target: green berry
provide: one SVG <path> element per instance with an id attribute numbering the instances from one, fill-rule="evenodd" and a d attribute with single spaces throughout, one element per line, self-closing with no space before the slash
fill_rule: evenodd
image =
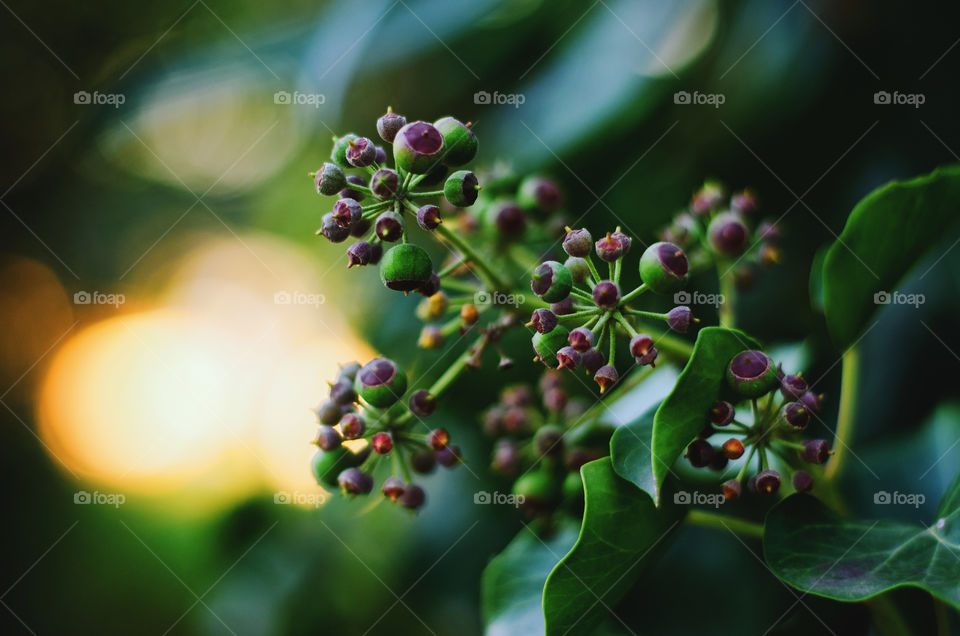
<path id="1" fill-rule="evenodd" d="M 371 361 L 358 372 L 355 382 L 355 388 L 360 397 L 369 404 L 378 408 L 386 408 L 396 403 L 403 395 L 407 388 L 407 377 L 392 360 L 380 357 Z"/>
<path id="2" fill-rule="evenodd" d="M 549 473 L 539 470 L 526 473 L 514 482 L 513 493 L 516 497 L 523 497 L 523 504 L 527 509 L 541 510 L 556 502 L 560 494 L 560 487 Z"/>
<path id="3" fill-rule="evenodd" d="M 460 166 L 469 163 L 476 155 L 478 148 L 478 140 L 469 126 L 452 117 L 444 117 L 434 123 L 435 128 L 439 131 L 443 138 L 445 150 L 444 163 L 449 166 Z"/>
<path id="4" fill-rule="evenodd" d="M 398 131 L 393 143 L 393 149 L 396 166 L 401 169 L 416 174 L 426 174 L 438 163 L 443 155 L 444 145 L 444 139 L 439 130 L 431 124 L 421 121 L 406 124 Z"/>
<path id="5" fill-rule="evenodd" d="M 531 289 L 535 294 L 548 303 L 556 303 L 564 300 L 569 296 L 573 286 L 573 278 L 571 272 L 562 264 L 556 261 L 545 261 L 534 270 L 531 282 Z"/>
<path id="6" fill-rule="evenodd" d="M 431 259 L 425 250 L 415 244 L 405 243 L 390 248 L 383 256 L 380 265 L 380 274 L 383 284 L 391 290 L 407 292 L 414 291 L 429 280 L 433 271 Z"/>
<path id="7" fill-rule="evenodd" d="M 346 151 L 352 141 L 358 140 L 358 135 L 349 133 L 335 140 L 331 154 L 332 161 L 342 168 L 350 168 L 354 167 L 347 161 L 346 155 Z"/>
<path id="8" fill-rule="evenodd" d="M 771 358 L 761 351 L 755 350 L 748 350 L 740 353 L 735 356 L 727 367 L 726 376 L 729 386 L 740 395 L 749 398 L 757 398 L 769 392 L 779 385 L 779 379 L 778 372 Z"/>
<path id="9" fill-rule="evenodd" d="M 330 451 L 318 450 L 314 455 L 311 461 L 311 469 L 318 484 L 333 487 L 337 487 L 337 475 L 351 464 L 350 457 L 351 453 L 343 447 L 339 447 Z"/>
<path id="10" fill-rule="evenodd" d="M 639 271 L 643 283 L 655 293 L 666 294 L 675 292 L 684 287 L 687 281 L 689 268 L 688 260 L 682 249 L 672 243 L 664 242 L 659 242 L 651 245 L 645 250 L 640 260 Z"/>
<path id="11" fill-rule="evenodd" d="M 327 162 L 316 172 L 315 179 L 316 191 L 320 194 L 330 196 L 335 194 L 347 185 L 347 180 L 342 170 L 337 165 Z"/>
<path id="12" fill-rule="evenodd" d="M 479 193 L 478 186 L 478 179 L 474 173 L 466 170 L 461 170 L 451 174 L 446 180 L 444 184 L 444 195 L 451 204 L 456 207 L 467 207 L 473 205 L 476 201 Z"/>
<path id="13" fill-rule="evenodd" d="M 546 333 L 535 333 L 532 338 L 532 343 L 534 350 L 541 361 L 551 367 L 556 367 L 558 364 L 557 352 L 568 345 L 569 332 L 565 327 L 558 325 L 550 331 Z"/>

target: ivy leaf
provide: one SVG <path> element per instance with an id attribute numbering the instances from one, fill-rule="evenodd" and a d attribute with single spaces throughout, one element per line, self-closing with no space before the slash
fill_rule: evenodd
<path id="1" fill-rule="evenodd" d="M 658 511 L 649 495 L 618 476 L 613 470 L 611 460 L 607 457 L 585 464 L 581 469 L 585 493 L 585 508 L 583 521 L 577 542 L 548 576 L 544 590 L 543 603 L 547 634 L 589 634 L 597 623 L 637 580 L 646 564 L 664 547 L 667 536 L 675 530 L 685 510 L 685 506 L 670 506 Z"/>
<path id="2" fill-rule="evenodd" d="M 920 587 L 960 610 L 960 477 L 942 498 L 939 518 L 927 527 L 895 521 L 842 520 L 818 500 L 808 495 L 794 495 L 781 502 L 769 512 L 766 520 L 763 543 L 766 562 L 777 576 L 799 590 L 840 601 L 862 601 L 894 588 L 905 586 Z"/>
<path id="3" fill-rule="evenodd" d="M 652 497 L 656 494 L 656 481 L 653 471 L 651 445 L 655 414 L 660 404 L 651 408 L 638 418 L 619 428 L 615 431 L 610 441 L 611 459 L 614 471 L 621 477 L 633 483 Z"/>
<path id="4" fill-rule="evenodd" d="M 521 530 L 502 552 L 492 559 L 483 572 L 481 583 L 482 591 L 482 601 L 486 636 L 508 636 L 514 634 L 544 634 L 545 628 L 542 601 L 544 585 L 549 574 L 559 561 L 572 547 L 577 539 L 579 528 L 571 519 L 559 526 L 552 536 L 540 539 L 530 527 Z"/>
<path id="5" fill-rule="evenodd" d="M 830 248 L 825 258 L 822 285 L 824 309 L 829 330 L 839 348 L 844 349 L 855 341 L 878 306 L 873 295 L 879 292 L 893 292 L 898 282 L 927 251 L 948 236 L 960 216 L 960 163 L 940 168 L 928 175 L 905 181 L 894 181 L 872 192 L 854 207 L 839 238 Z"/>
<path id="6" fill-rule="evenodd" d="M 704 428 L 710 406 L 723 396 L 726 387 L 725 376 L 727 365 L 736 354 L 748 349 L 759 349 L 761 345 L 741 331 L 717 327 L 707 327 L 700 330 L 691 357 L 678 379 L 676 386 L 663 402 L 655 414 L 651 442 L 651 466 L 655 484 L 648 491 L 647 486 L 639 485 L 652 495 L 658 507 L 663 484 L 673 463 L 683 452 L 688 443 Z"/>

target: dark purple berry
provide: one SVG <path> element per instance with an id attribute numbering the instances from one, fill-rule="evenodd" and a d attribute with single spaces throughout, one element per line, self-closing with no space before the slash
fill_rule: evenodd
<path id="1" fill-rule="evenodd" d="M 582 353 L 590 349 L 594 343 L 594 337 L 592 332 L 586 327 L 578 327 L 571 331 L 568 337 L 571 347 L 579 353 Z"/>
<path id="2" fill-rule="evenodd" d="M 365 188 L 367 186 L 367 182 L 361 177 L 357 175 L 346 176 L 346 187 L 340 190 L 338 194 L 339 198 L 349 198 L 359 202 L 364 199 L 365 192 L 350 186 L 361 186 Z"/>
<path id="3" fill-rule="evenodd" d="M 581 354 L 581 364 L 588 373 L 594 373 L 606 364 L 606 357 L 595 348 L 592 348 Z"/>
<path id="4" fill-rule="evenodd" d="M 342 416 L 341 405 L 331 400 L 323 402 L 314 409 L 320 422 L 323 424 L 331 426 L 339 422 L 340 417 Z"/>
<path id="5" fill-rule="evenodd" d="M 800 400 L 809 388 L 807 382 L 799 375 L 786 375 L 781 380 L 781 392 L 786 399 L 793 400 Z"/>
<path id="6" fill-rule="evenodd" d="M 399 178 L 398 173 L 390 169 L 383 168 L 377 171 L 371 178 L 369 186 L 374 196 L 383 199 L 388 199 L 393 197 L 399 189 Z"/>
<path id="7" fill-rule="evenodd" d="M 352 383 L 355 379 L 357 374 L 362 367 L 357 361 L 352 361 L 340 365 L 337 377 L 337 381 L 343 380 L 347 380 Z"/>
<path id="8" fill-rule="evenodd" d="M 601 281 L 593 288 L 592 296 L 594 303 L 599 307 L 603 309 L 611 309 L 616 307 L 620 301 L 620 290 L 617 284 L 610 281 Z"/>
<path id="9" fill-rule="evenodd" d="M 381 116 L 377 122 L 377 130 L 382 139 L 389 143 L 393 143 L 398 131 L 406 125 L 406 119 L 404 116 L 394 113 L 388 108 L 387 113 Z"/>
<path id="10" fill-rule="evenodd" d="M 502 423 L 505 431 L 513 434 L 523 432 L 527 425 L 529 420 L 526 409 L 518 407 L 511 407 L 505 412 Z"/>
<path id="11" fill-rule="evenodd" d="M 558 316 L 571 314 L 575 311 L 573 298 L 569 296 L 559 302 L 551 303 L 550 308 L 551 311 Z"/>
<path id="12" fill-rule="evenodd" d="M 371 440 L 371 445 L 373 452 L 381 455 L 388 454 L 393 448 L 393 440 L 389 433 L 383 432 L 379 432 L 374 434 Z"/>
<path id="13" fill-rule="evenodd" d="M 613 262 L 621 258 L 624 253 L 624 247 L 622 243 L 609 232 L 606 236 L 596 241 L 595 248 L 595 252 L 600 259 L 609 262 Z"/>
<path id="14" fill-rule="evenodd" d="M 804 448 L 800 454 L 802 459 L 810 463 L 819 464 L 825 463 L 831 454 L 830 448 L 828 442 L 823 439 L 814 439 L 812 440 L 806 440 L 802 442 Z"/>
<path id="15" fill-rule="evenodd" d="M 420 486 L 413 484 L 408 484 L 399 499 L 399 503 L 404 507 L 411 510 L 416 510 L 423 506 L 426 500 L 426 496 L 425 492 Z"/>
<path id="16" fill-rule="evenodd" d="M 809 391 L 808 391 L 802 395 L 800 399 L 811 411 L 815 413 L 819 411 L 820 409 L 823 396 L 819 396 Z"/>
<path id="17" fill-rule="evenodd" d="M 367 235 L 372 224 L 370 220 L 360 217 L 350 228 L 350 236 L 357 238 L 361 238 Z"/>
<path id="18" fill-rule="evenodd" d="M 330 399 L 335 403 L 342 406 L 351 404 L 357 400 L 358 396 L 351 381 L 347 378 L 340 378 L 331 386 L 329 394 Z"/>
<path id="19" fill-rule="evenodd" d="M 437 404 L 436 397 L 425 390 L 417 390 L 411 396 L 408 404 L 411 412 L 418 417 L 427 417 L 431 415 L 435 412 Z"/>
<path id="20" fill-rule="evenodd" d="M 686 333 L 693 319 L 692 312 L 688 306 L 676 306 L 667 313 L 667 323 L 672 330 L 681 333 Z"/>
<path id="21" fill-rule="evenodd" d="M 371 492 L 373 485 L 373 478 L 368 474 L 355 467 L 350 467 L 340 473 L 337 479 L 339 486 L 344 493 L 354 495 L 367 494 Z"/>
<path id="22" fill-rule="evenodd" d="M 547 309 L 535 309 L 531 317 L 530 326 L 534 327 L 536 331 L 542 334 L 552 331 L 558 325 L 558 318 L 554 313 Z"/>
<path id="23" fill-rule="evenodd" d="M 325 451 L 331 451 L 340 447 L 342 439 L 339 433 L 331 426 L 325 425 L 321 425 L 318 430 L 314 443 L 321 449 Z"/>
<path id="24" fill-rule="evenodd" d="M 496 472 L 507 475 L 515 473 L 519 466 L 519 455 L 515 443 L 510 440 L 503 439 L 498 441 L 495 447 L 491 467 Z"/>
<path id="25" fill-rule="evenodd" d="M 622 250 L 622 255 L 626 255 L 629 251 L 632 245 L 632 239 L 621 231 L 620 231 L 619 226 L 611 235 L 612 238 L 620 243 Z"/>
<path id="26" fill-rule="evenodd" d="M 362 266 L 370 264 L 371 255 L 374 253 L 373 245 L 363 241 L 358 241 L 349 247 L 347 251 L 348 261 L 348 269 L 354 266 Z"/>
<path id="27" fill-rule="evenodd" d="M 354 413 L 347 413 L 341 418 L 339 423 L 343 437 L 349 440 L 357 439 L 363 436 L 365 429 L 365 424 L 363 419 Z"/>
<path id="28" fill-rule="evenodd" d="M 692 466 L 699 468 L 708 466 L 711 462 L 715 454 L 715 450 L 710 443 L 702 439 L 697 439 L 690 443 L 686 451 L 686 457 Z"/>
<path id="29" fill-rule="evenodd" d="M 782 414 L 786 422 L 796 430 L 802 430 L 807 427 L 810 420 L 810 410 L 801 402 L 789 402 L 783 407 Z"/>
<path id="30" fill-rule="evenodd" d="M 394 211 L 387 211 L 377 217 L 375 225 L 375 234 L 382 240 L 386 242 L 395 242 L 402 237 L 404 229 L 404 223 L 402 217 Z"/>
<path id="31" fill-rule="evenodd" d="M 419 474 L 429 474 L 436 468 L 436 458 L 434 452 L 428 449 L 422 449 L 415 452 L 411 457 L 410 464 L 413 471 Z"/>
<path id="32" fill-rule="evenodd" d="M 755 484 L 756 492 L 763 494 L 774 494 L 779 490 L 781 483 L 781 478 L 778 472 L 771 470 L 766 470 L 759 473 L 755 476 Z"/>
<path id="33" fill-rule="evenodd" d="M 795 473 L 792 478 L 793 487 L 798 492 L 807 492 L 811 490 L 813 486 L 813 477 L 805 471 L 800 470 Z"/>
<path id="34" fill-rule="evenodd" d="M 376 148 L 373 142 L 369 138 L 361 137 L 349 142 L 345 152 L 345 159 L 352 165 L 356 167 L 365 167 L 371 165 L 376 160 Z"/>
<path id="35" fill-rule="evenodd" d="M 574 371 L 580 363 L 580 353 L 572 347 L 566 346 L 557 351 L 558 368 L 562 369 L 566 368 Z"/>
<path id="36" fill-rule="evenodd" d="M 720 401 L 713 404 L 710 409 L 709 414 L 710 421 L 717 426 L 725 426 L 731 423 L 735 416 L 735 410 L 732 404 L 724 401 Z"/>
<path id="37" fill-rule="evenodd" d="M 526 213 L 513 200 L 501 200 L 493 203 L 487 213 L 499 233 L 506 237 L 516 237 L 522 234 L 526 228 Z"/>
<path id="38" fill-rule="evenodd" d="M 348 238 L 350 233 L 349 227 L 341 227 L 334 219 L 332 213 L 327 213 L 322 218 L 321 228 L 318 233 L 321 234 L 331 242 L 336 243 L 342 242 Z"/>
<path id="39" fill-rule="evenodd" d="M 780 236 L 780 232 L 776 225 L 768 221 L 763 221 L 758 226 L 755 232 L 756 240 L 767 242 L 775 242 Z"/>
<path id="40" fill-rule="evenodd" d="M 599 385 L 601 394 L 605 393 L 609 388 L 616 384 L 619 379 L 619 375 L 614 366 L 607 364 L 598 369 L 594 374 L 594 380 Z"/>
<path id="41" fill-rule="evenodd" d="M 402 496 L 405 491 L 406 485 L 403 480 L 395 476 L 391 476 L 385 480 L 382 488 L 382 492 L 391 502 L 395 502 Z"/>
<path id="42" fill-rule="evenodd" d="M 457 465 L 461 460 L 461 452 L 458 446 L 452 445 L 448 445 L 435 453 L 437 462 L 447 468 L 451 468 Z"/>
<path id="43" fill-rule="evenodd" d="M 569 256 L 582 258 L 589 256 L 593 241 L 590 232 L 586 229 L 576 229 L 568 232 L 564 238 L 563 243 L 563 249 Z"/>
<path id="44" fill-rule="evenodd" d="M 387 154 L 383 147 L 379 146 L 376 146 L 375 153 L 375 159 L 374 163 L 378 165 L 383 165 L 387 160 Z"/>
<path id="45" fill-rule="evenodd" d="M 339 199 L 334 205 L 331 213 L 333 219 L 338 226 L 349 229 L 353 224 L 360 220 L 362 213 L 361 207 L 359 203 L 352 199 Z"/>
<path id="46" fill-rule="evenodd" d="M 556 388 L 563 388 L 565 383 L 563 374 L 559 371 L 554 369 L 546 369 L 543 373 L 538 383 L 538 388 L 541 393 L 545 393 L 551 389 Z M 528 403 L 532 402 L 531 399 Z"/>
<path id="47" fill-rule="evenodd" d="M 440 211 L 436 205 L 424 205 L 417 210 L 417 221 L 419 226 L 426 230 L 433 230 L 439 226 L 441 222 Z"/>
<path id="48" fill-rule="evenodd" d="M 630 345 L 630 351 L 632 356 L 639 358 L 646 356 L 650 350 L 654 348 L 654 343 L 652 337 L 646 334 L 637 334 L 631 338 Z"/>
<path id="49" fill-rule="evenodd" d="M 560 413 L 568 405 L 569 397 L 567 393 L 564 389 L 558 387 L 548 389 L 543 395 L 543 405 L 546 410 L 553 413 Z"/>
<path id="50" fill-rule="evenodd" d="M 716 471 L 721 471 L 725 469 L 729 462 L 729 458 L 724 453 L 715 451 L 717 450 L 715 449 L 709 465 L 710 469 Z"/>
<path id="51" fill-rule="evenodd" d="M 777 385 L 779 381 L 777 370 L 769 356 L 758 350 L 747 350 L 735 356 L 728 366 L 726 374 L 727 382 L 732 389 L 744 397 L 757 398 L 767 393 Z"/>
<path id="52" fill-rule="evenodd" d="M 719 254 L 729 257 L 740 256 L 749 246 L 749 232 L 746 226 L 738 215 L 733 213 L 723 213 L 716 216 L 710 223 L 708 227 L 708 239 L 712 248 Z"/>

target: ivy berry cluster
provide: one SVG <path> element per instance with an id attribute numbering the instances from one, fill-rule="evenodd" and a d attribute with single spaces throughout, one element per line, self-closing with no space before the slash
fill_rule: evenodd
<path id="1" fill-rule="evenodd" d="M 647 247 L 639 261 L 641 284 L 624 294 L 620 285 L 623 260 L 630 251 L 632 239 L 618 229 L 595 241 L 587 229 L 568 230 L 562 246 L 568 257 L 564 262 L 546 261 L 537 266 L 532 275 L 531 288 L 538 297 L 551 304 L 549 309 L 541 308 L 534 311 L 529 324 L 537 331 L 532 338 L 536 359 L 551 367 L 574 370 L 581 367 L 594 377 L 602 393 L 618 382 L 620 375 L 616 367 L 616 343 L 618 335 L 629 339 L 629 351 L 639 366 L 654 365 L 659 353 L 653 336 L 639 331 L 638 319 L 662 320 L 673 330 L 684 334 L 694 320 L 689 306 L 678 306 L 666 313 L 646 311 L 631 306 L 644 293 L 670 294 L 682 289 L 687 283 L 690 267 L 685 251 L 673 243 L 659 242 Z M 593 259 L 594 254 L 607 265 L 607 276 L 602 276 Z"/>
<path id="2" fill-rule="evenodd" d="M 781 472 L 774 469 L 774 463 L 791 473 L 791 483 L 796 492 L 805 492 L 813 489 L 814 479 L 806 467 L 825 463 L 833 452 L 825 439 L 800 439 L 799 435 L 808 425 L 811 419 L 820 409 L 823 396 L 812 392 L 802 374 L 784 374 L 780 365 L 775 366 L 768 354 L 758 350 L 746 350 L 736 355 L 725 370 L 727 383 L 733 394 L 750 404 L 752 415 L 750 425 L 737 418 L 737 405 L 727 401 L 717 401 L 709 410 L 706 427 L 686 449 L 686 458 L 695 469 L 707 467 L 720 471 L 725 469 L 729 461 L 746 457 L 737 476 L 723 483 L 722 490 L 727 501 L 741 497 L 744 480 L 752 469 L 756 471 L 745 481 L 748 489 L 752 493 L 773 494 L 781 488 Z M 720 432 L 728 437 L 718 448 L 712 445 L 708 438 Z"/>
<path id="3" fill-rule="evenodd" d="M 318 483 L 340 489 L 344 494 L 354 496 L 370 494 L 374 487 L 375 473 L 385 464 L 388 475 L 382 483 L 382 495 L 410 510 L 419 509 L 427 501 L 424 490 L 413 482 L 412 473 L 428 474 L 439 464 L 451 469 L 461 462 L 459 447 L 451 444 L 449 432 L 441 428 L 431 430 L 426 434 L 412 433 L 413 424 L 433 414 L 437 403 L 436 396 L 427 390 L 414 390 L 405 403 L 401 399 L 407 391 L 407 375 L 390 359 L 379 357 L 362 366 L 357 361 L 342 365 L 334 382 L 330 383 L 328 399 L 314 409 L 320 425 L 313 443 L 318 447 L 312 461 L 312 471 Z"/>
<path id="4" fill-rule="evenodd" d="M 381 139 L 392 146 L 393 168 L 388 166 L 388 152 L 369 138 L 350 133 L 335 139 L 330 160 L 312 175 L 318 195 L 339 196 L 331 211 L 323 215 L 321 225 L 316 233 L 337 244 L 353 237 L 361 239 L 347 249 L 348 267 L 379 264 L 381 281 L 389 289 L 406 293 L 417 291 L 429 297 L 438 291 L 440 283 L 428 253 L 422 247 L 408 242 L 408 224 L 412 217 L 418 226 L 428 231 L 436 230 L 442 222 L 439 206 L 428 202 L 442 195 L 455 207 L 468 207 L 476 201 L 480 187 L 476 175 L 466 169 L 449 173 L 450 168 L 468 164 L 478 152 L 478 140 L 469 126 L 452 117 L 444 117 L 431 124 L 423 121 L 407 122 L 406 118 L 389 110 L 377 120 L 377 130 Z M 443 190 L 429 191 L 416 189 L 423 186 L 434 186 L 441 183 Z M 366 171 L 366 177 L 343 172 L 351 169 Z"/>

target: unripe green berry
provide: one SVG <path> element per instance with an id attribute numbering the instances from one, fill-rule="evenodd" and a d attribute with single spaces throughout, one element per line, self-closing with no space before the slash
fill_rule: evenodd
<path id="1" fill-rule="evenodd" d="M 548 303 L 558 303 L 569 296 L 573 285 L 573 278 L 569 270 L 563 265 L 556 261 L 546 261 L 538 266 L 534 271 L 531 283 L 531 288 L 535 294 Z"/>
<path id="2" fill-rule="evenodd" d="M 409 242 L 391 247 L 383 256 L 380 265 L 380 274 L 383 284 L 391 290 L 407 292 L 414 291 L 429 280 L 433 271 L 432 263 L 428 254 L 424 249 Z"/>
<path id="3" fill-rule="evenodd" d="M 541 510 L 556 502 L 560 493 L 559 485 L 546 471 L 538 470 L 529 472 L 521 476 L 514 484 L 512 492 L 517 497 L 523 497 L 524 507 L 534 510 Z"/>
<path id="4" fill-rule="evenodd" d="M 468 207 L 474 204 L 478 196 L 478 179 L 474 173 L 466 170 L 461 170 L 453 173 L 447 178 L 444 184 L 444 195 L 451 204 L 456 207 Z"/>
<path id="5" fill-rule="evenodd" d="M 311 470 L 318 484 L 333 487 L 337 487 L 337 477 L 341 471 L 350 465 L 349 457 L 350 453 L 342 446 L 330 451 L 318 450 L 313 456 L 311 463 Z"/>
<path id="6" fill-rule="evenodd" d="M 355 388 L 360 397 L 369 404 L 378 408 L 386 408 L 397 402 L 403 395 L 407 388 L 407 377 L 392 360 L 380 357 L 369 362 L 358 372 L 355 382 Z"/>
<path id="7" fill-rule="evenodd" d="M 354 167 L 347 161 L 346 155 L 346 151 L 349 146 L 350 142 L 355 141 L 359 137 L 355 134 L 349 133 L 335 140 L 331 154 L 332 161 L 342 168 L 350 168 Z"/>
<path id="8" fill-rule="evenodd" d="M 534 350 L 541 361 L 551 367 L 555 367 L 558 365 L 557 352 L 568 344 L 569 332 L 565 327 L 558 325 L 549 332 L 545 333 L 535 333 L 532 338 L 532 343 Z"/>
<path id="9" fill-rule="evenodd" d="M 346 177 L 340 167 L 332 163 L 327 162 L 316 172 L 315 179 L 316 191 L 320 194 L 330 196 L 335 194 L 345 187 L 347 183 Z"/>
<path id="10" fill-rule="evenodd" d="M 665 242 L 659 242 L 651 245 L 645 250 L 640 260 L 639 267 L 640 276 L 644 284 L 654 292 L 663 294 L 672 293 L 684 287 L 687 281 L 689 266 L 685 253 L 676 245 Z"/>
<path id="11" fill-rule="evenodd" d="M 415 174 L 426 174 L 441 158 L 444 148 L 444 139 L 439 130 L 431 124 L 421 121 L 416 121 L 403 126 L 397 133 L 393 142 L 393 148 L 396 167 Z"/>
<path id="12" fill-rule="evenodd" d="M 452 117 L 443 117 L 433 124 L 443 137 L 444 147 L 444 163 L 449 166 L 460 166 L 469 163 L 476 155 L 478 148 L 478 140 L 468 124 L 464 124 Z"/>

